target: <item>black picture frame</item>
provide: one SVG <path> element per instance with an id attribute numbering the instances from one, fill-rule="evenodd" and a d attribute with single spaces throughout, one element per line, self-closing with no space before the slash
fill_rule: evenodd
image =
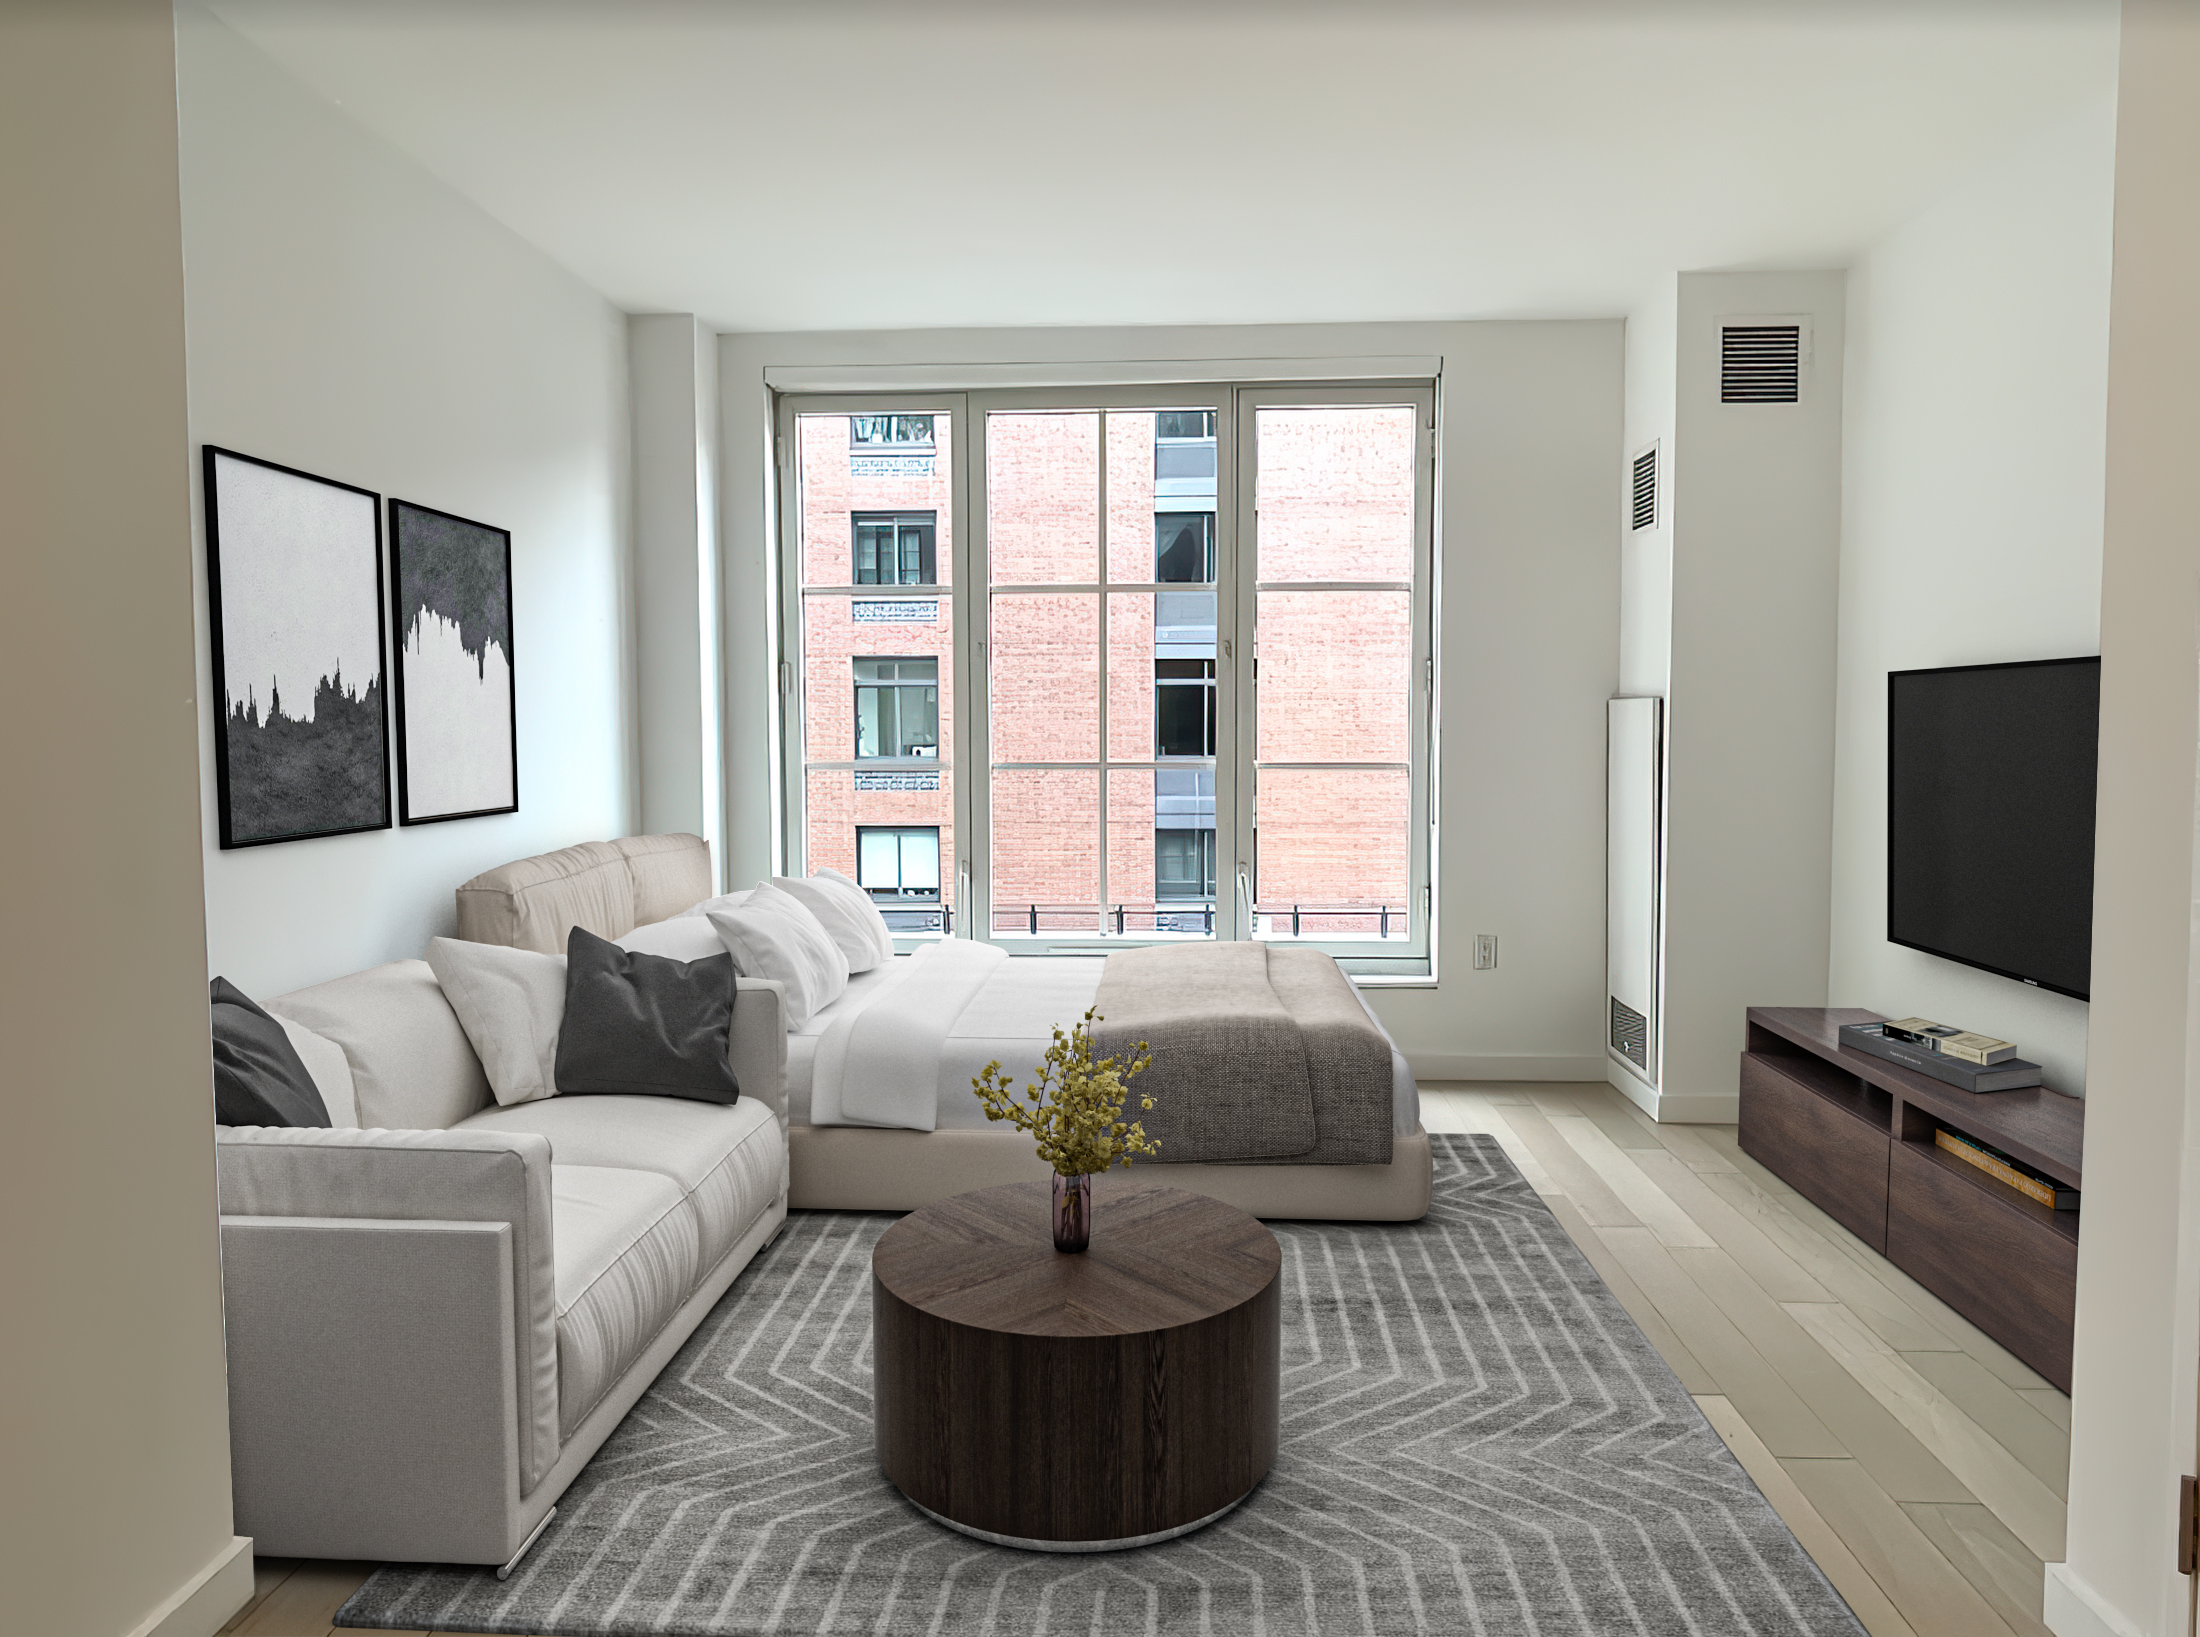
<path id="1" fill-rule="evenodd" d="M 387 503 L 399 824 L 410 826 L 515 813 L 520 810 L 510 531 L 393 496 Z M 474 664 L 478 686 L 502 699 L 467 695 L 454 662 L 461 657 Z M 436 622 L 422 629 L 423 614 Z"/>
<path id="2" fill-rule="evenodd" d="M 207 443 L 202 462 L 219 846 L 228 850 L 390 828 L 391 822 L 380 496 L 373 491 Z M 285 665 L 302 665 L 314 704 L 310 721 L 281 710 L 280 675 Z M 342 648 L 369 650 L 374 666 L 363 688 L 345 686 Z M 270 683 L 266 717 L 261 716 L 257 684 L 264 670 Z M 234 699 L 232 663 L 245 684 L 246 699 Z"/>

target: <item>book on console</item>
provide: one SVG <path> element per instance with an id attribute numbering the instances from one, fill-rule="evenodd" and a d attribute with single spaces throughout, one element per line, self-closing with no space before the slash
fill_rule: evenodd
<path id="1" fill-rule="evenodd" d="M 1940 1039 L 1936 1045 L 1940 1054 L 1983 1066 L 1998 1064 L 2016 1058 L 2017 1050 L 2013 1043 L 1974 1032 L 1962 1032 Z"/>
<path id="2" fill-rule="evenodd" d="M 2016 1058 L 1982 1066 L 1889 1035 L 1882 1023 L 1841 1025 L 1838 1031 L 1840 1045 L 1859 1050 L 1967 1091 L 1981 1093 L 2030 1087 L 2042 1084 L 2042 1070 L 2039 1064 Z"/>

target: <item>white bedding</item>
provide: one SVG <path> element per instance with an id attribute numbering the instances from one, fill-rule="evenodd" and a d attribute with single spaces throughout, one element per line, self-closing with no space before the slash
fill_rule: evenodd
<path id="1" fill-rule="evenodd" d="M 852 977 L 842 997 L 788 1037 L 788 1107 L 792 1123 L 913 1129 L 983 1129 L 989 1124 L 970 1082 L 996 1059 L 1020 1086 L 1028 1082 L 1058 1026 L 1066 1028 L 1094 1004 L 1104 957 L 962 957 L 957 975 L 915 973 L 912 968 L 928 963 L 904 956 Z M 1393 1134 L 1409 1136 L 1419 1121 L 1418 1091 L 1411 1070 L 1392 1044 Z M 928 996 L 967 995 L 952 1004 L 953 1016 L 927 1014 L 911 986 L 915 978 Z M 930 1110 L 922 1108 L 925 1059 L 934 1062 Z M 881 1009 L 872 1029 L 868 1046 L 857 1022 L 875 1006 Z M 890 1060 L 883 1046 L 886 1041 L 901 1042 Z M 991 948 L 964 942 L 964 951 Z"/>

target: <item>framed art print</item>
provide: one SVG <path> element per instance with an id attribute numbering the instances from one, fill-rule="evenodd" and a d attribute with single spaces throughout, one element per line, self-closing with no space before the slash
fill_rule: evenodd
<path id="1" fill-rule="evenodd" d="M 396 643 L 396 702 L 400 823 L 409 825 L 517 811 L 516 712 L 512 664 L 510 532 L 393 498 L 389 504 Z"/>
<path id="2" fill-rule="evenodd" d="M 220 700 L 215 739 L 219 844 L 226 849 L 382 828 L 390 826 L 387 720 L 383 686 L 383 616 L 379 496 L 369 491 L 208 445 L 203 449 L 213 686 Z"/>

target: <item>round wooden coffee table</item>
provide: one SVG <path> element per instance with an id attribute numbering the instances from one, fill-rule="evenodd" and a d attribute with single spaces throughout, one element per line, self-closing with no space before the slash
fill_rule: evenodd
<path id="1" fill-rule="evenodd" d="M 1072 1255 L 1052 1249 L 1048 1185 L 1036 1182 L 979 1190 L 917 1209 L 888 1230 L 873 1250 L 875 1436 L 882 1471 L 909 1499 L 941 1522 L 988 1541 L 1039 1551 L 1100 1551 L 1147 1544 L 1197 1529 L 1236 1506 L 1272 1468 L 1279 1440 L 1280 1246 L 1255 1218 L 1205 1196 L 1112 1175 L 1094 1179 L 1090 1250 Z"/>

